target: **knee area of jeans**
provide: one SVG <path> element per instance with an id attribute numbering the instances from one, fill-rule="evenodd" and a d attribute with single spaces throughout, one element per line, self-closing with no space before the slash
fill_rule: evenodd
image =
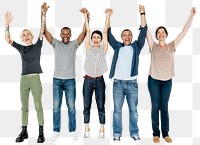
<path id="1" fill-rule="evenodd" d="M 103 104 L 102 106 L 98 106 L 97 108 L 99 113 L 100 112 L 105 112 L 105 108 Z"/>
<path id="2" fill-rule="evenodd" d="M 161 107 L 160 111 L 161 109 L 161 112 L 166 111 L 164 112 L 168 111 L 168 107 Z"/>
<path id="3" fill-rule="evenodd" d="M 139 114 L 138 116 L 138 113 L 131 113 L 132 115 L 132 117 L 137 118 L 138 118 Z"/>
<path id="4" fill-rule="evenodd" d="M 137 108 L 131 108 L 133 109 L 129 109 L 129 113 L 137 114 Z"/>
<path id="5" fill-rule="evenodd" d="M 69 103 L 68 105 L 68 109 L 71 110 L 75 110 L 75 103 Z"/>
<path id="6" fill-rule="evenodd" d="M 58 107 L 53 107 L 53 112 L 56 113 L 54 112 L 58 112 L 62 109 Z"/>
<path id="7" fill-rule="evenodd" d="M 53 109 L 56 109 L 61 107 L 61 103 L 59 101 L 55 101 L 54 99 L 53 104 Z"/>
<path id="8" fill-rule="evenodd" d="M 114 110 L 114 114 L 117 115 L 122 115 L 122 111 Z"/>
<path id="9" fill-rule="evenodd" d="M 105 115 L 105 109 L 99 110 L 98 108 L 98 113 L 102 115 Z"/>
<path id="10" fill-rule="evenodd" d="M 77 112 L 76 111 L 75 107 L 71 108 L 68 108 L 68 112 L 73 113 Z"/>
<path id="11" fill-rule="evenodd" d="M 158 111 L 160 110 L 160 107 L 158 106 L 153 106 L 151 110 L 153 111 L 151 112 Z"/>

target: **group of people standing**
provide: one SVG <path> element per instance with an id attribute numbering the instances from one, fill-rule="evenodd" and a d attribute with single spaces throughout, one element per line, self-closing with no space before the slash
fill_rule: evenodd
<path id="1" fill-rule="evenodd" d="M 174 52 L 186 34 L 191 25 L 193 18 L 196 13 L 196 9 L 192 8 L 191 13 L 185 25 L 180 33 L 174 40 L 167 44 L 166 40 L 168 33 L 165 27 L 161 26 L 156 29 L 155 36 L 159 43 L 154 41 L 147 26 L 145 15 L 145 6 L 139 5 L 139 12 L 141 21 L 140 30 L 137 40 L 133 41 L 133 35 L 131 30 L 127 29 L 123 30 L 121 34 L 122 42 L 116 40 L 111 31 L 110 20 L 113 10 L 109 8 L 105 10 L 106 19 L 103 33 L 98 30 L 93 31 L 91 35 L 89 24 L 90 18 L 90 13 L 86 8 L 82 8 L 80 11 L 84 16 L 85 21 L 82 32 L 79 34 L 78 38 L 72 41 L 70 39 L 72 30 L 68 27 L 63 27 L 60 33 L 61 41 L 53 37 L 47 29 L 46 22 L 46 14 L 49 7 L 45 2 L 41 7 L 41 26 L 38 41 L 34 44 L 32 43 L 33 35 L 28 29 L 24 29 L 20 36 L 25 45 L 20 45 L 11 39 L 9 29 L 10 24 L 13 18 L 8 11 L 5 15 L 6 28 L 5 29 L 5 38 L 7 42 L 18 50 L 21 56 L 22 64 L 22 70 L 20 84 L 20 89 L 22 108 L 22 130 L 15 142 L 22 142 L 28 138 L 27 126 L 28 124 L 29 100 L 29 93 L 32 92 L 39 125 L 39 130 L 38 143 L 43 143 L 45 140 L 43 129 L 44 124 L 43 109 L 41 100 L 42 96 L 42 87 L 39 74 L 42 73 L 40 62 L 41 50 L 43 42 L 43 34 L 51 45 L 54 49 L 55 57 L 55 66 L 53 80 L 53 129 L 52 140 L 56 140 L 59 135 L 61 127 L 61 109 L 63 93 L 64 91 L 68 110 L 68 115 L 69 121 L 68 127 L 73 139 L 79 139 L 76 130 L 76 110 L 75 106 L 76 94 L 75 65 L 76 52 L 78 48 L 85 39 L 86 57 L 84 67 L 85 73 L 83 85 L 83 98 L 84 110 L 83 110 L 85 129 L 84 138 L 90 138 L 90 114 L 93 92 L 95 92 L 95 97 L 98 111 L 100 127 L 99 134 L 99 138 L 105 138 L 105 104 L 106 96 L 105 91 L 106 87 L 103 75 L 108 71 L 108 66 L 106 60 L 106 53 L 108 49 L 108 42 L 114 51 L 109 77 L 110 79 L 114 78 L 113 85 L 113 100 L 114 104 L 113 119 L 113 137 L 114 142 L 119 142 L 122 135 L 122 109 L 125 97 L 127 101 L 129 112 L 129 125 L 130 137 L 136 142 L 140 141 L 138 124 L 138 114 L 137 110 L 138 102 L 138 85 L 137 80 L 139 61 L 139 56 L 145 43 L 145 39 L 147 39 L 151 56 L 151 61 L 148 80 L 148 87 L 152 104 L 151 111 L 151 117 L 153 133 L 153 143 L 160 143 L 160 132 L 167 143 L 173 142 L 169 135 L 169 126 L 168 103 L 172 86 L 172 78 L 174 75 Z M 161 115 L 161 131 L 159 128 L 159 111 Z"/>

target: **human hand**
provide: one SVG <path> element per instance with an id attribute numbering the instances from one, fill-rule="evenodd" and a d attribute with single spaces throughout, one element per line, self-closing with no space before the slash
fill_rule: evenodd
<path id="1" fill-rule="evenodd" d="M 84 7 L 79 10 L 79 11 L 85 15 L 87 15 L 87 19 L 90 20 L 90 14 L 88 10 Z"/>
<path id="2" fill-rule="evenodd" d="M 5 18 L 6 26 L 10 25 L 10 21 L 11 22 L 13 18 L 10 12 L 8 12 L 5 14 Z"/>
<path id="3" fill-rule="evenodd" d="M 194 15 L 196 14 L 196 8 L 194 6 L 191 10 L 191 14 Z"/>
<path id="4" fill-rule="evenodd" d="M 144 13 L 145 11 L 145 7 L 141 5 L 139 5 L 139 11 L 140 13 Z"/>
<path id="5" fill-rule="evenodd" d="M 105 11 L 105 13 L 106 15 L 111 16 L 113 12 L 113 9 L 109 8 L 108 7 Z"/>
<path id="6" fill-rule="evenodd" d="M 45 15 L 48 10 L 48 8 L 51 6 L 47 6 L 47 4 L 48 3 L 44 2 L 41 7 L 41 11 L 43 15 L 44 14 Z"/>
<path id="7" fill-rule="evenodd" d="M 84 14 L 87 14 L 87 9 L 84 7 L 79 10 L 79 11 Z"/>

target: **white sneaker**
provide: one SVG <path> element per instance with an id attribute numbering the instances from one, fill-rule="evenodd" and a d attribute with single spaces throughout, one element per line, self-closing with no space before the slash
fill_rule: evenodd
<path id="1" fill-rule="evenodd" d="M 55 141 L 58 137 L 59 136 L 59 132 L 53 132 L 52 136 L 51 137 L 52 141 Z"/>
<path id="2" fill-rule="evenodd" d="M 105 138 L 105 133 L 103 132 L 99 132 L 99 138 Z"/>
<path id="3" fill-rule="evenodd" d="M 84 138 L 89 138 L 90 136 L 90 132 L 88 131 L 87 130 L 84 134 Z"/>
<path id="4" fill-rule="evenodd" d="M 74 131 L 75 132 L 70 132 L 71 136 L 73 140 L 77 140 L 78 138 L 78 136 L 76 132 Z"/>

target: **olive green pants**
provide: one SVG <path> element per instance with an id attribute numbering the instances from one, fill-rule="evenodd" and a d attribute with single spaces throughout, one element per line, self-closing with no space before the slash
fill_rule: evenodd
<path id="1" fill-rule="evenodd" d="M 20 87 L 21 100 L 22 106 L 21 110 L 22 112 L 22 126 L 27 126 L 28 124 L 29 105 L 29 96 L 31 90 L 33 97 L 34 101 L 35 109 L 37 113 L 38 124 L 43 126 L 44 122 L 43 114 L 42 101 L 41 103 L 42 91 L 42 87 L 39 74 L 35 74 L 31 75 L 23 75 L 21 76 Z"/>

